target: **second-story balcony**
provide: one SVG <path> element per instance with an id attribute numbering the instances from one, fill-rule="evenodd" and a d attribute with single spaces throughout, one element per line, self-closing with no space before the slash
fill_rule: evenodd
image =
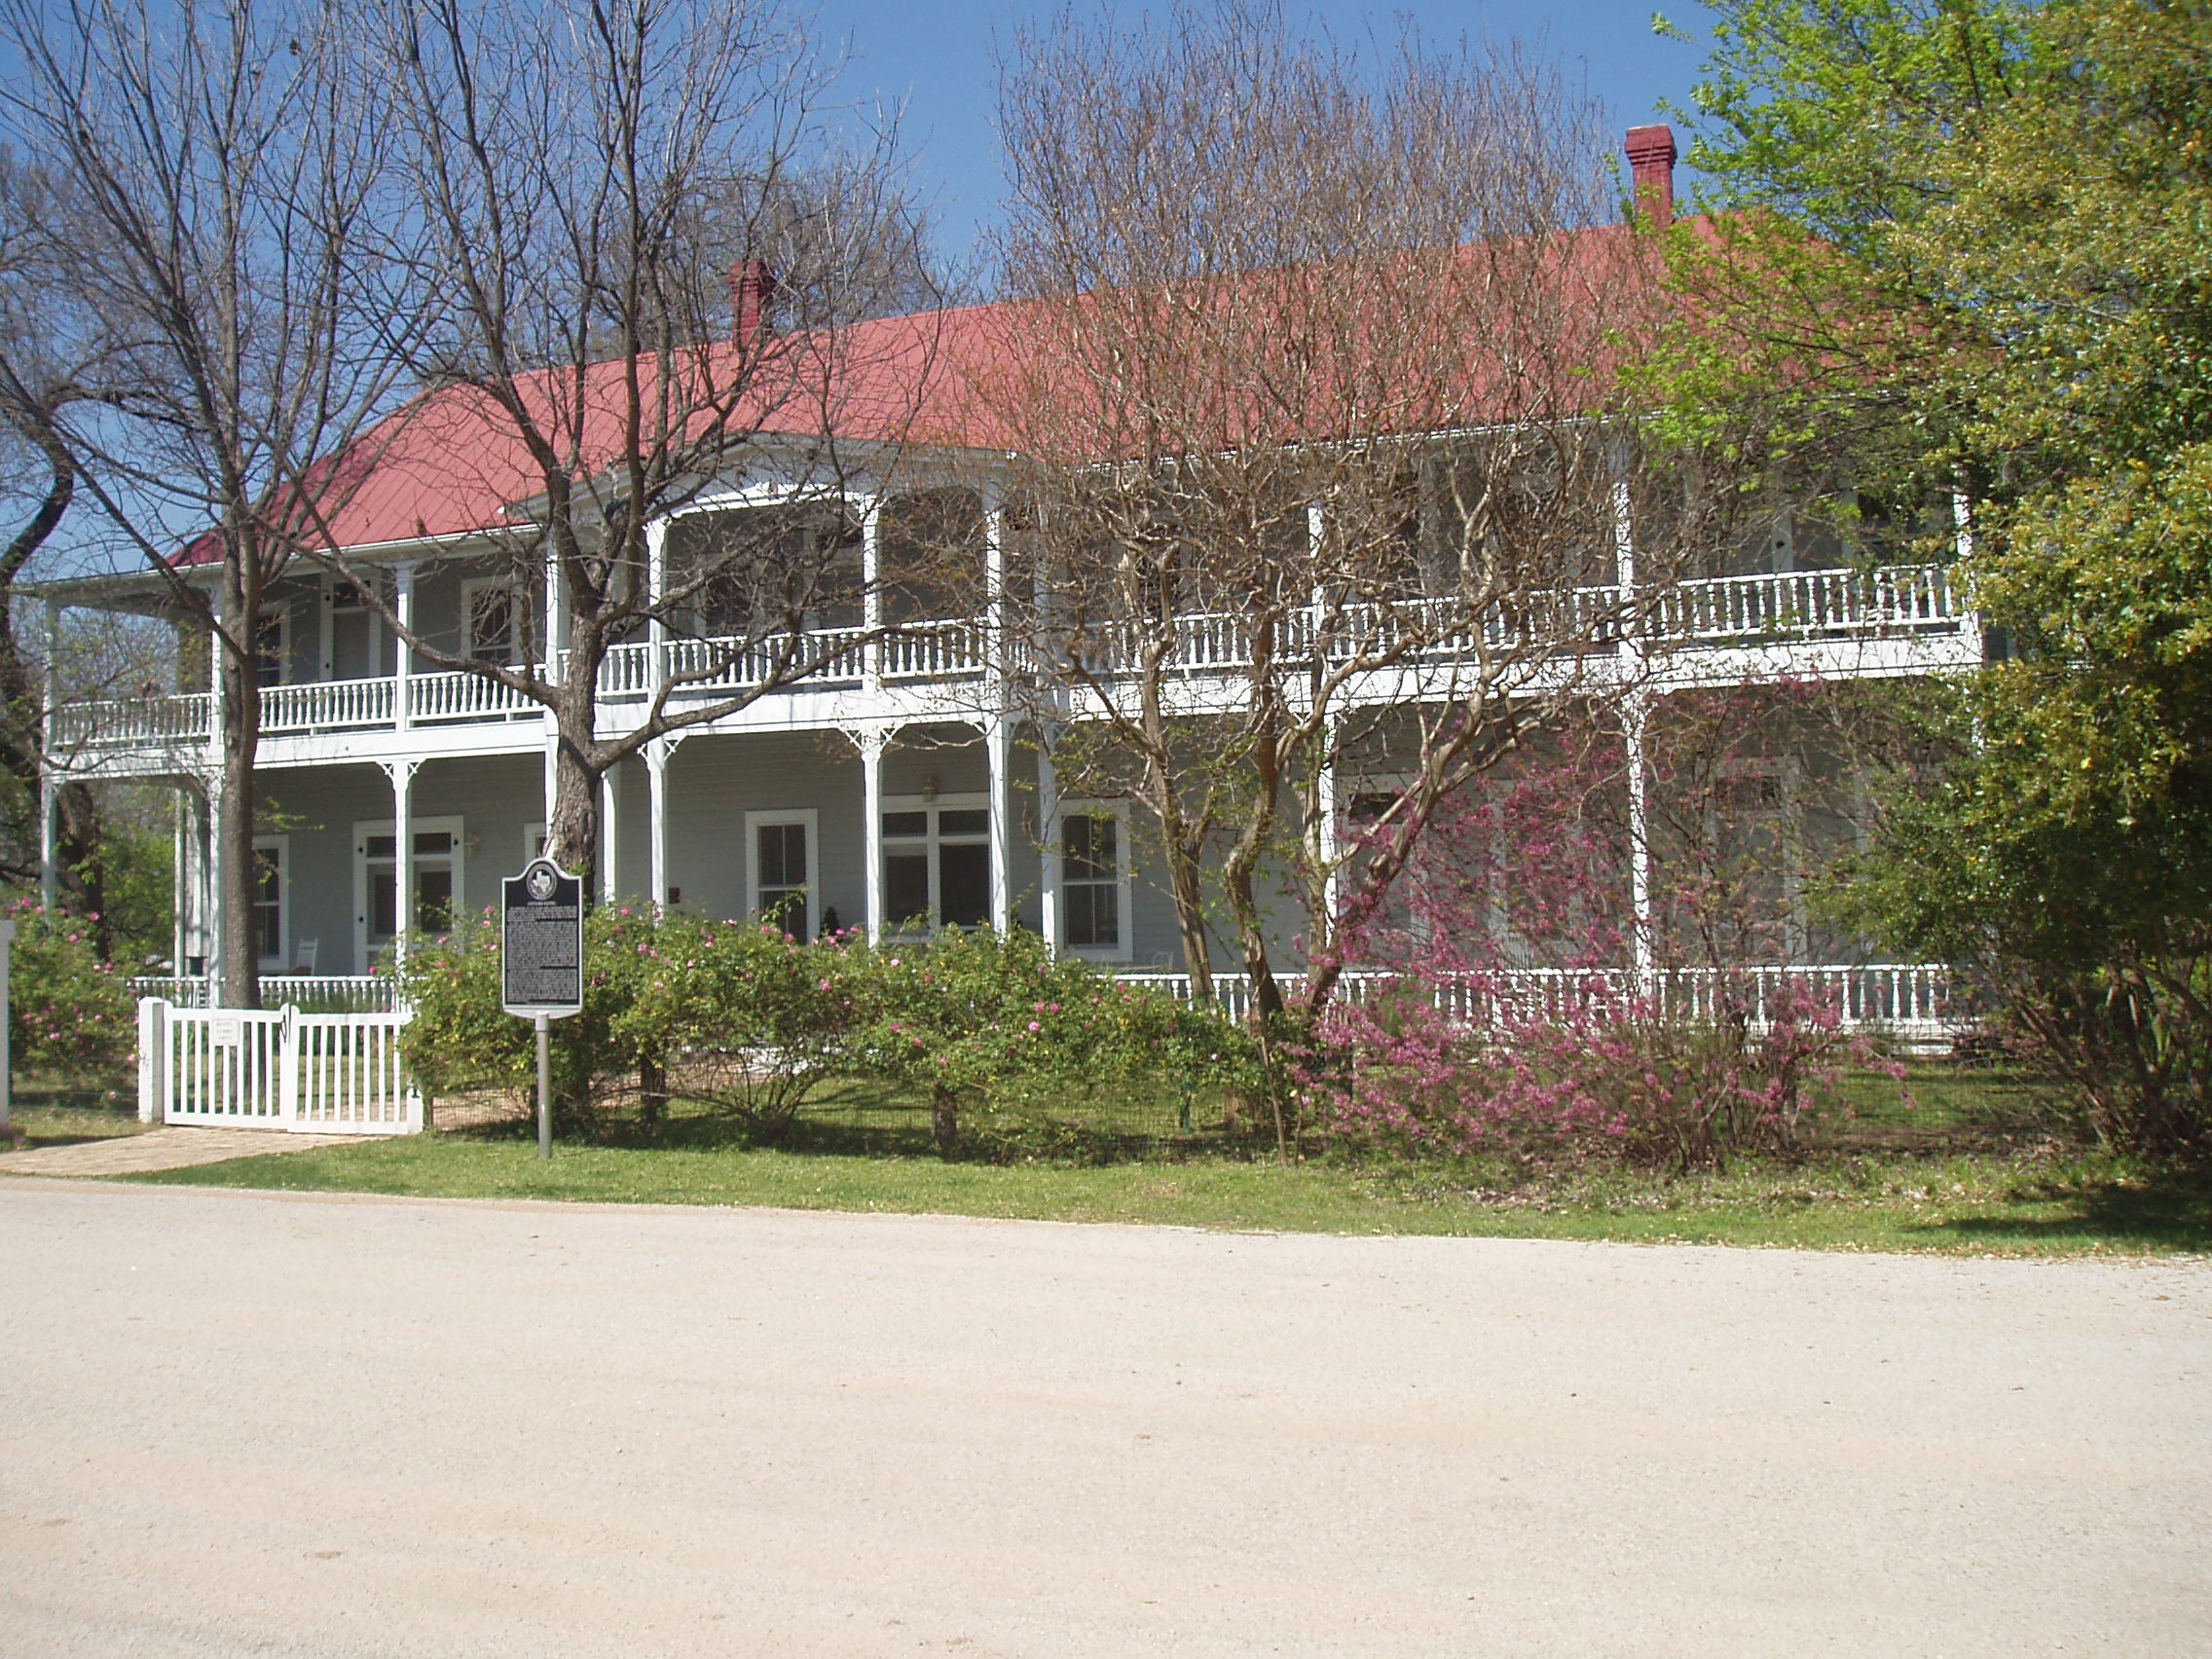
<path id="1" fill-rule="evenodd" d="M 1616 587 L 1570 590 L 1455 628 L 1429 613 L 1453 601 L 1302 608 L 1289 614 L 1277 655 L 1345 657 L 1387 651 L 1398 630 L 1419 643 L 1415 658 L 1431 662 L 1556 637 L 1569 652 L 1632 643 L 1655 653 L 1963 635 L 1969 617 L 1945 567 L 1914 566 L 1729 576 L 1678 583 L 1625 605 Z M 609 705 L 641 702 L 668 683 L 672 700 L 705 702 L 761 689 L 866 692 L 875 687 L 955 687 L 984 679 L 989 663 L 989 632 L 982 619 L 911 622 L 872 641 L 859 628 L 753 639 L 682 639 L 615 645 L 601 663 L 599 696 Z M 477 674 L 447 671 L 265 686 L 261 725 L 266 738 L 488 725 L 540 719 L 541 706 L 519 691 Z M 56 711 L 52 738 L 58 753 L 175 752 L 209 742 L 211 708 L 208 692 L 71 704 Z M 1177 615 L 1167 669 L 1194 679 L 1235 676 L 1253 660 L 1250 619 L 1231 612 Z M 1127 673 L 1137 651 L 1133 630 L 1111 629 L 1080 645 L 1090 671 L 1107 681 Z"/>

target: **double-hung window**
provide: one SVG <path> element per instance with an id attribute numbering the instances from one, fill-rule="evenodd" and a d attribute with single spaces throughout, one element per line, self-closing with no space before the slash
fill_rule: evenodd
<path id="1" fill-rule="evenodd" d="M 253 846 L 253 930 L 259 966 L 265 970 L 284 967 L 287 945 L 286 905 L 289 871 L 288 839 L 282 836 L 256 836 Z"/>
<path id="2" fill-rule="evenodd" d="M 754 812 L 746 813 L 748 905 L 753 914 L 803 942 L 816 936 L 820 927 L 820 904 L 813 866 L 818 815 L 814 808 Z"/>
<path id="3" fill-rule="evenodd" d="M 1064 802 L 1059 817 L 1060 888 L 1060 945 L 1072 954 L 1102 960 L 1126 960 L 1129 955 L 1129 865 L 1125 814 L 1118 804 L 1100 802 Z"/>

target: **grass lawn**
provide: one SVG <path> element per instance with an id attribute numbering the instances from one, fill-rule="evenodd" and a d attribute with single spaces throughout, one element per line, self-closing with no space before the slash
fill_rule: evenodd
<path id="1" fill-rule="evenodd" d="M 10 1127 L 26 1149 L 134 1134 L 155 1126 L 137 1121 L 134 1096 L 128 1082 L 106 1088 L 33 1077 L 18 1077 L 12 1091 Z M 7 1142 L 0 1139 L 0 1150 L 6 1150 Z"/>
<path id="2" fill-rule="evenodd" d="M 679 1116 L 656 1147 L 564 1144 L 542 1164 L 525 1124 L 513 1123 L 129 1177 L 158 1183 L 429 1196 L 791 1207 L 1274 1231 L 1504 1236 L 2027 1255 L 2191 1252 L 2212 1250 L 2212 1182 L 2148 1175 L 2052 1137 L 2047 1103 L 2024 1083 L 1936 1069 L 1915 1078 L 1913 1109 L 1869 1078 L 1855 1117 L 1829 1130 L 1800 1159 L 1742 1162 L 1725 1173 L 1672 1177 L 1614 1168 L 1533 1166 L 1502 1159 L 1447 1165 L 1315 1156 L 1280 1167 L 1259 1149 L 1190 1141 L 1077 1158 L 1001 1147 L 993 1161 L 942 1162 L 928 1155 L 920 1109 L 844 1094 L 825 1099 L 783 1151 L 749 1148 L 713 1121 Z"/>

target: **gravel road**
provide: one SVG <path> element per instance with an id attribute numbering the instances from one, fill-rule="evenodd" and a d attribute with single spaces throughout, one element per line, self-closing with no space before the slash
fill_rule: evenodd
<path id="1" fill-rule="evenodd" d="M 22 1181 L 0 1184 L 0 1653 L 42 1655 L 2207 1655 L 2212 1641 L 2212 1265 L 2037 1263 L 1495 1241 L 1254 1235 L 901 1217 L 321 1198 Z"/>

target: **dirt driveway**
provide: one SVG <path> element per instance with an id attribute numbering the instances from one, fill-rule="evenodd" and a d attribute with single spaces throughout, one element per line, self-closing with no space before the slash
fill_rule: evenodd
<path id="1" fill-rule="evenodd" d="M 2212 1272 L 2205 1264 L 2039 1264 L 1496 1241 L 1243 1235 L 940 1219 L 341 1198 L 11 1181 L 0 1193 L 0 1650 L 28 1655 L 2188 1655 L 2212 1653 Z"/>

